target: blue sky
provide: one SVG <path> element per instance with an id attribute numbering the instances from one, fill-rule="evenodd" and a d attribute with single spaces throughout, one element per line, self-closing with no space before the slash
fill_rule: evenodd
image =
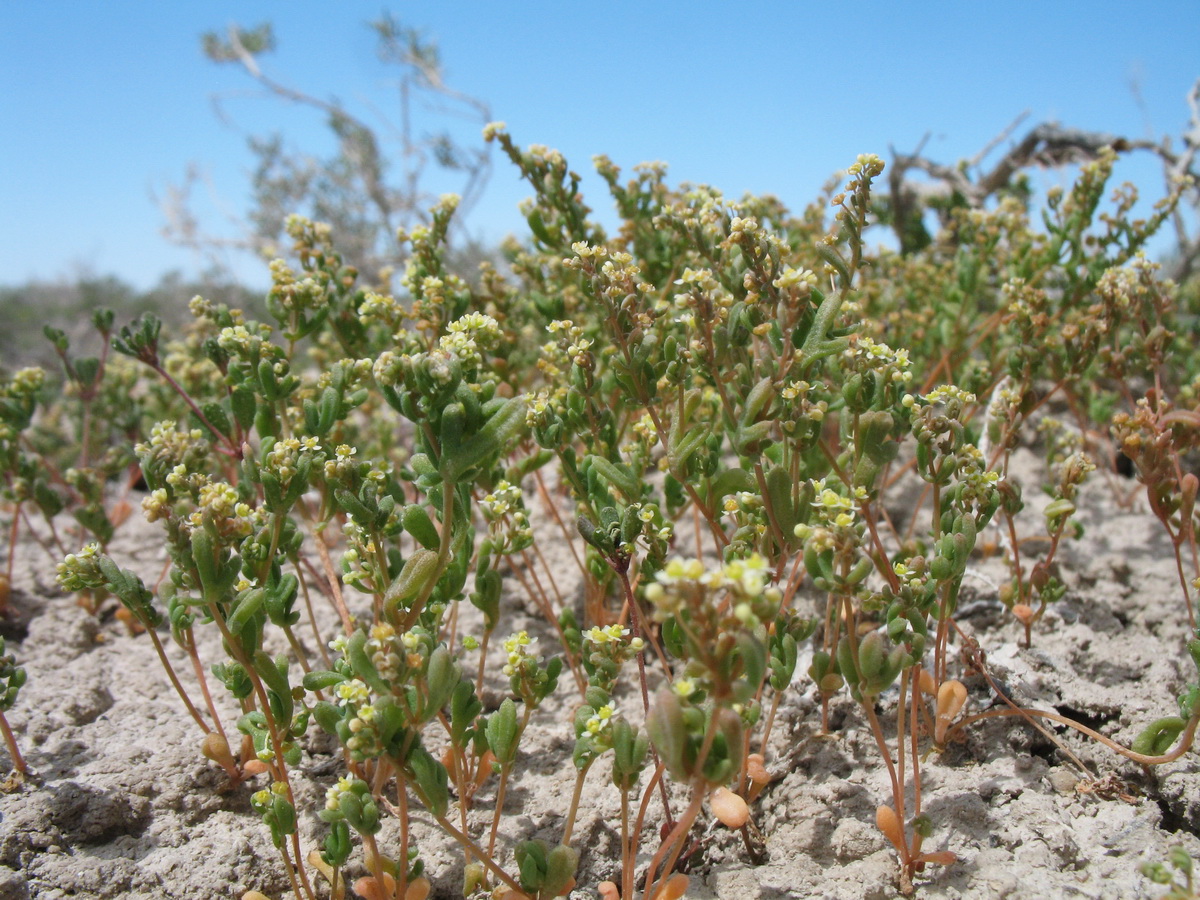
<path id="1" fill-rule="evenodd" d="M 418 2 L 391 5 L 400 21 L 423 29 L 439 42 L 448 85 L 486 100 L 519 143 L 556 146 L 580 173 L 591 173 L 591 156 L 606 152 L 623 170 L 645 160 L 666 160 L 672 181 L 707 182 L 732 195 L 770 192 L 798 209 L 859 153 L 913 149 L 927 132 L 926 154 L 947 162 L 973 155 L 1024 110 L 1031 114 L 1016 136 L 1041 120 L 1136 137 L 1177 135 L 1187 120 L 1186 92 L 1200 73 L 1200 2 L 991 3 L 625 2 Z M 146 288 L 168 269 L 196 272 L 197 258 L 160 237 L 163 216 L 153 200 L 195 163 L 212 187 L 202 211 L 211 230 L 222 228 L 221 210 L 245 210 L 252 161 L 244 135 L 282 132 L 295 147 L 323 153 L 331 145 L 319 115 L 248 96 L 251 83 L 234 67 L 216 67 L 199 52 L 200 32 L 273 21 L 279 49 L 261 61 L 274 76 L 312 94 L 340 98 L 354 112 L 395 114 L 393 71 L 377 61 L 366 21 L 380 15 L 380 2 L 115 0 L 92 2 L 0 0 L 0 114 L 0 283 L 112 274 Z M 487 193 L 471 214 L 470 229 L 487 241 L 522 229 L 517 204 L 528 192 L 498 154 Z M 1120 170 L 1152 197 L 1162 191 L 1158 165 L 1147 158 Z M 235 265 L 244 281 L 265 284 L 266 266 L 248 258 Z M 583 186 L 602 219 L 611 218 L 598 177 Z M 234 124 L 221 123 L 210 101 L 220 93 Z M 1060 182 L 1060 175 L 1045 174 L 1041 186 Z"/>

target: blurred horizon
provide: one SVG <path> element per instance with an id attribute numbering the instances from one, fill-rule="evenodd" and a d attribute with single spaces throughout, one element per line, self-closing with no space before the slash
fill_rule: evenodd
<path id="1" fill-rule="evenodd" d="M 924 154 L 947 165 L 976 156 L 1024 112 L 1029 114 L 989 158 L 993 161 L 1031 128 L 1044 122 L 1131 138 L 1178 137 L 1188 120 L 1187 92 L 1200 73 L 1200 3 L 1174 0 L 1140 11 L 1114 1 L 1084 5 L 1007 3 L 1002 11 L 971 4 L 926 3 L 853 12 L 802 3 L 748 3 L 737 9 L 713 2 L 638 4 L 619 2 L 566 15 L 561 4 L 527 1 L 502 6 L 422 2 L 394 4 L 393 15 L 439 46 L 446 86 L 486 102 L 521 146 L 541 143 L 560 150 L 583 179 L 583 195 L 608 230 L 617 219 L 590 158 L 605 153 L 626 173 L 637 163 L 661 159 L 669 165 L 668 181 L 712 184 L 732 198 L 747 192 L 772 194 L 797 211 L 860 153 L 912 152 L 925 138 Z M 0 148 L 0 285 L 114 277 L 144 291 L 173 271 L 190 281 L 205 271 L 195 254 L 163 239 L 164 214 L 156 203 L 195 166 L 203 189 L 196 211 L 206 229 L 228 237 L 236 233 L 225 217 L 249 211 L 251 155 L 245 138 L 279 133 L 291 150 L 328 155 L 335 145 L 322 115 L 264 96 L 237 65 L 216 66 L 201 53 L 200 33 L 272 22 L 278 47 L 259 61 L 272 78 L 323 99 L 336 97 L 355 113 L 394 123 L 398 116 L 393 71 L 375 57 L 375 37 L 365 23 L 382 13 L 375 3 L 180 2 L 118 0 L 100 6 L 49 0 L 35 4 L 7 3 L 0 38 L 0 71 L 8 88 L 1 102 L 12 129 Z M 487 246 L 525 229 L 517 205 L 529 192 L 508 160 L 493 149 L 491 181 L 467 219 L 467 234 Z M 1148 153 L 1120 164 L 1116 179 L 1135 182 L 1147 205 L 1164 193 L 1161 165 Z M 228 255 L 228 269 L 240 283 L 259 289 L 268 285 L 267 265 L 249 255 Z M 415 131 L 444 127 L 435 110 L 413 109 Z M 1036 190 L 1071 182 L 1070 171 L 1034 173 Z M 425 186 L 434 194 L 454 186 L 434 178 Z M 480 143 L 474 123 L 459 139 Z M 1161 236 L 1150 250 L 1161 253 L 1171 244 Z M 214 112 L 213 97 L 220 95 L 225 119 Z"/>

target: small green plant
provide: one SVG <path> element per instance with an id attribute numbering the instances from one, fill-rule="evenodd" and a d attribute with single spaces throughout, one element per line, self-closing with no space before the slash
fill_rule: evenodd
<path id="1" fill-rule="evenodd" d="M 109 543 L 116 527 L 132 513 L 127 498 L 134 458 L 128 442 L 141 432 L 140 407 L 127 394 L 136 379 L 131 366 L 110 365 L 108 358 L 115 314 L 109 309 L 94 310 L 90 321 L 103 348 L 100 357 L 76 357 L 70 354 L 70 340 L 62 330 L 48 326 L 43 330 L 62 365 L 64 375 L 59 402 L 49 402 L 56 392 L 41 367 L 25 367 L 0 384 L 0 472 L 4 477 L 3 497 L 12 507 L 7 560 L 0 586 L 11 585 L 14 557 L 22 523 L 53 558 L 61 558 L 66 550 L 55 518 L 65 510 L 102 548 Z M 88 592 L 80 595 L 80 603 L 94 612 L 105 597 Z M 39 534 L 28 514 L 34 508 L 39 514 L 47 533 Z M 108 485 L 124 479 L 123 491 L 111 492 Z M 0 612 L 6 607 L 7 589 L 0 598 Z"/>
<path id="2" fill-rule="evenodd" d="M 787 692 L 814 687 L 821 705 L 809 729 L 828 735 L 839 706 L 869 728 L 888 787 L 876 800 L 875 826 L 897 851 L 899 889 L 910 894 L 929 866 L 957 860 L 924 801 L 923 774 L 964 727 L 985 716 L 1062 720 L 1147 766 L 1177 758 L 1191 748 L 1200 716 L 1200 687 L 1185 692 L 1178 715 L 1151 724 L 1130 751 L 1064 717 L 1014 705 L 955 621 L 965 575 L 987 539 L 1002 547 L 1012 580 L 999 592 L 1030 643 L 1042 614 L 1067 590 L 1054 571 L 1061 542 L 1078 535 L 1076 495 L 1113 440 L 1132 461 L 1172 545 L 1192 628 L 1196 480 L 1182 464 L 1200 436 L 1193 327 L 1139 249 L 1179 202 L 1181 186 L 1147 220 L 1130 222 L 1124 193 L 1099 213 L 1116 154 L 1099 152 L 1071 191 L 1052 194 L 1037 231 L 1026 198 L 1007 197 L 991 210 L 956 209 L 936 241 L 901 254 L 867 246 L 882 160 L 860 156 L 842 189 L 794 216 L 771 198 L 727 199 L 711 187 L 670 188 L 662 166 L 639 166 L 627 181 L 607 158 L 596 160 L 624 222 L 611 237 L 594 222 L 562 154 L 539 146 L 521 150 L 498 124 L 487 129 L 531 186 L 528 241 L 507 246 L 507 274 L 485 265 L 475 287 L 447 267 L 444 248 L 457 200 L 443 197 L 424 224 L 400 235 L 408 256 L 399 297 L 364 286 L 334 247 L 332 229 L 297 216 L 287 220 L 290 256 L 272 262 L 267 322 L 198 296 L 188 332 L 172 340 L 152 315 L 111 331 L 117 358 L 137 363 L 134 455 L 146 489 L 141 510 L 162 528 L 171 566 L 155 588 L 111 560 L 101 534 L 58 566 L 64 588 L 114 596 L 153 644 L 199 731 L 197 747 L 236 783 L 264 777 L 251 796 L 297 898 L 343 897 L 355 866 L 368 873 L 350 885 L 359 896 L 422 898 L 436 879 L 412 829 L 419 812 L 460 849 L 467 896 L 559 897 L 577 886 L 624 898 L 677 899 L 688 886 L 680 866 L 709 816 L 739 834 L 752 860 L 762 851 L 756 808 L 778 756 L 775 726 Z M 548 725 L 556 691 L 572 695 L 565 732 L 577 777 L 555 837 L 498 839 L 513 821 L 505 805 L 534 718 Z M 575 885 L 583 870 L 575 823 L 584 791 L 604 789 L 619 801 L 619 870 L 611 883 Z M 345 768 L 320 811 L 297 807 L 299 767 L 316 729 L 335 738 Z M 1046 447 L 1048 504 L 1033 524 L 1009 465 L 1015 448 L 1031 434 Z M 4 389 L 14 435 L 32 426 L 38 380 L 27 373 Z M 130 369 L 63 359 L 90 404 Z M 565 542 L 584 585 L 578 597 L 562 591 L 543 549 L 550 538 Z M 1004 705 L 968 716 L 967 673 L 981 672 Z M 202 697 L 194 702 L 161 644 L 165 631 L 188 654 Z M 541 637 L 508 622 L 514 592 L 543 618 Z M 303 847 L 297 822 L 317 816 L 328 829 L 321 849 Z M 14 436 L 8 452 L 11 486 L 31 451 Z M 198 629 L 219 632 L 222 658 L 201 658 Z M 920 499 L 908 509 L 888 505 L 889 490 L 906 482 Z M 214 684 L 237 703 L 237 721 L 221 722 Z M 36 492 L 11 490 L 13 522 Z M 796 672 L 803 644 L 812 641 L 808 680 Z M 603 757 L 612 774 L 602 788 L 593 773 Z M 399 825 L 395 842 L 379 838 L 389 817 Z M 1067 424 L 1048 418 L 1051 403 L 1068 409 Z"/>
<path id="3" fill-rule="evenodd" d="M 1196 896 L 1193 881 L 1193 862 L 1191 857 L 1183 847 L 1173 847 L 1168 857 L 1171 869 L 1161 863 L 1146 863 L 1141 866 L 1141 873 L 1154 884 L 1168 886 L 1168 892 L 1159 896 L 1164 900 L 1193 900 Z"/>
<path id="4" fill-rule="evenodd" d="M 20 752 L 13 733 L 4 714 L 15 704 L 20 688 L 26 683 L 26 673 L 23 668 L 16 666 L 14 657 L 5 651 L 5 640 L 0 636 L 0 730 L 9 753 L 14 768 L 21 776 L 28 775 L 28 768 Z"/>

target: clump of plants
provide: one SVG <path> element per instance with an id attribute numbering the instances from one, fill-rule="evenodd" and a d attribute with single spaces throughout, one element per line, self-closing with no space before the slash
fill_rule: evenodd
<path id="1" fill-rule="evenodd" d="M 901 254 L 868 246 L 883 161 L 860 156 L 843 185 L 795 215 L 770 198 L 729 199 L 708 186 L 670 187 L 662 165 L 640 166 L 627 178 L 605 157 L 595 161 L 623 220 L 614 235 L 597 226 L 564 157 L 544 147 L 519 148 L 500 125 L 487 128 L 535 192 L 523 209 L 530 234 L 506 247 L 506 270 L 484 265 L 474 286 L 445 265 L 445 239 L 457 201 L 443 197 L 425 225 L 400 234 L 408 259 L 399 296 L 367 283 L 341 258 L 329 227 L 292 217 L 290 257 L 272 262 L 268 322 L 196 297 L 191 329 L 170 339 L 152 315 L 112 330 L 113 361 L 64 365 L 83 413 L 80 459 L 97 473 L 73 494 L 78 522 L 96 538 L 58 564 L 61 585 L 99 599 L 112 594 L 155 647 L 196 728 L 196 746 L 237 784 L 255 778 L 252 797 L 296 897 L 423 898 L 442 873 L 429 870 L 411 829 L 418 810 L 460 848 L 466 897 L 548 898 L 586 887 L 605 897 L 676 899 L 688 885 L 678 868 L 694 830 L 716 820 L 741 834 L 748 860 L 762 852 L 756 807 L 772 779 L 774 730 L 787 692 L 816 692 L 815 733 L 832 732 L 831 707 L 845 708 L 871 731 L 888 787 L 877 799 L 875 826 L 896 850 L 898 888 L 910 894 L 929 866 L 954 865 L 956 852 L 925 809 L 921 781 L 939 751 L 968 726 L 966 675 L 980 673 L 995 687 L 999 714 L 1031 721 L 1046 714 L 1017 707 L 989 676 L 985 657 L 955 622 L 964 577 L 987 532 L 1004 554 L 1011 577 L 998 594 L 1025 644 L 1049 605 L 1064 595 L 1054 556 L 1079 530 L 1073 515 L 1080 485 L 1127 455 L 1177 555 L 1180 615 L 1194 628 L 1196 478 L 1185 465 L 1200 435 L 1193 317 L 1141 251 L 1186 190 L 1182 184 L 1137 221 L 1126 189 L 1105 200 L 1116 153 L 1100 152 L 1070 191 L 1052 192 L 1035 228 L 1027 197 L 1008 196 L 991 210 L 955 209 L 929 246 Z M 572 713 L 557 725 L 572 742 L 576 778 L 558 839 L 499 843 L 511 777 L 526 763 L 521 738 L 555 692 L 570 695 Z M 20 372 L 0 386 L 3 462 L 13 530 L 35 505 L 52 525 L 58 512 L 34 479 L 40 373 Z M 133 454 L 144 516 L 160 525 L 172 564 L 152 587 L 104 552 L 114 518 L 103 486 Z M 575 821 L 584 792 L 608 790 L 619 799 L 620 854 L 613 881 L 582 885 Z M 1180 697 L 1178 714 L 1150 724 L 1125 756 L 1150 766 L 1187 753 L 1200 720 L 1200 685 Z M 317 731 L 335 739 L 344 765 L 321 810 L 297 807 L 294 779 Z M 1036 536 L 1008 464 L 1020 441 L 1036 437 L 1048 456 L 1048 500 Z M 135 400 L 103 466 L 87 416 L 111 389 Z M 560 592 L 544 546 L 566 541 L 584 587 L 579 595 Z M 515 596 L 544 617 L 553 647 L 508 624 Z M 186 650 L 194 677 L 179 677 L 161 646 L 169 638 Z M 219 631 L 224 656 L 202 659 L 196 632 Z M 323 845 L 305 846 L 297 823 L 323 821 Z M 213 695 L 226 691 L 241 715 L 223 722 Z M 908 484 L 918 500 L 899 509 L 889 500 Z M 379 839 L 386 819 L 397 823 L 396 839 Z M 1200 662 L 1200 639 L 1179 650 Z M 484 705 L 498 682 L 503 700 Z"/>

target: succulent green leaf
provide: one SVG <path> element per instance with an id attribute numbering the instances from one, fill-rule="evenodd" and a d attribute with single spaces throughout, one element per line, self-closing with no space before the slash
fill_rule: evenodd
<path id="1" fill-rule="evenodd" d="M 427 586 L 430 581 L 438 577 L 439 571 L 439 556 L 436 552 L 422 548 L 415 551 L 406 561 L 400 573 L 385 592 L 385 607 L 392 609 L 418 596 Z"/>
<path id="2" fill-rule="evenodd" d="M 506 698 L 497 711 L 487 718 L 486 735 L 489 747 L 500 764 L 505 767 L 511 764 L 515 758 L 519 737 L 516 707 L 511 698 Z"/>
<path id="3" fill-rule="evenodd" d="M 321 729 L 332 736 L 338 736 L 338 725 L 342 720 L 341 709 L 329 701 L 318 701 L 313 708 L 313 718 Z"/>
<path id="4" fill-rule="evenodd" d="M 345 681 L 345 676 L 338 672 L 330 671 L 313 671 L 305 674 L 302 683 L 306 690 L 312 692 L 323 690 Z"/>
<path id="5" fill-rule="evenodd" d="M 1133 742 L 1131 748 L 1134 752 L 1149 756 L 1161 756 L 1169 751 L 1177 738 L 1183 731 L 1187 724 L 1185 720 L 1179 717 L 1163 717 L 1152 723 L 1140 732 Z"/>
<path id="6" fill-rule="evenodd" d="M 575 876 L 579 858 L 579 851 L 569 846 L 560 844 L 551 850 L 546 858 L 546 868 L 541 887 L 542 894 L 548 897 L 556 897 L 562 894 Z"/>
<path id="7" fill-rule="evenodd" d="M 425 705 L 423 718 L 427 720 L 441 710 L 450 699 L 452 693 L 460 683 L 461 669 L 447 646 L 440 643 L 430 655 L 427 671 L 428 696 Z"/>
<path id="8" fill-rule="evenodd" d="M 521 397 L 514 397 L 505 401 L 477 433 L 468 439 L 458 448 L 443 448 L 442 471 L 447 481 L 457 482 L 465 472 L 484 461 L 489 455 L 502 453 L 525 425 L 526 402 Z"/>
<path id="9" fill-rule="evenodd" d="M 413 503 L 405 506 L 401 515 L 401 520 L 405 531 L 412 535 L 426 550 L 437 550 L 440 545 L 440 535 L 426 509 L 421 505 Z"/>
<path id="10" fill-rule="evenodd" d="M 235 601 L 233 609 L 226 622 L 228 628 L 234 635 L 240 635 L 252 618 L 262 609 L 267 597 L 266 589 L 259 587 L 255 587 L 244 591 Z"/>
<path id="11" fill-rule="evenodd" d="M 614 463 L 603 457 L 595 455 L 589 455 L 585 460 L 585 464 L 589 463 L 607 482 L 617 488 L 631 503 L 640 499 L 642 492 L 642 483 L 627 466 L 621 463 Z"/>
<path id="12" fill-rule="evenodd" d="M 687 733 L 682 707 L 678 696 L 668 688 L 662 688 L 655 694 L 655 701 L 647 715 L 646 726 L 650 740 L 662 761 L 672 776 L 679 780 L 686 780 L 688 774 L 684 765 L 685 749 L 687 741 Z"/>
<path id="13" fill-rule="evenodd" d="M 537 840 L 530 840 L 519 843 L 514 851 L 520 875 L 520 882 L 523 889 L 531 893 L 540 893 L 546 873 L 548 864 L 546 849 L 544 842 Z"/>
<path id="14" fill-rule="evenodd" d="M 437 818 L 445 817 L 449 805 L 449 796 L 448 773 L 442 763 L 434 759 L 424 747 L 418 746 L 410 754 L 408 763 L 413 772 L 415 785 L 430 812 Z"/>

